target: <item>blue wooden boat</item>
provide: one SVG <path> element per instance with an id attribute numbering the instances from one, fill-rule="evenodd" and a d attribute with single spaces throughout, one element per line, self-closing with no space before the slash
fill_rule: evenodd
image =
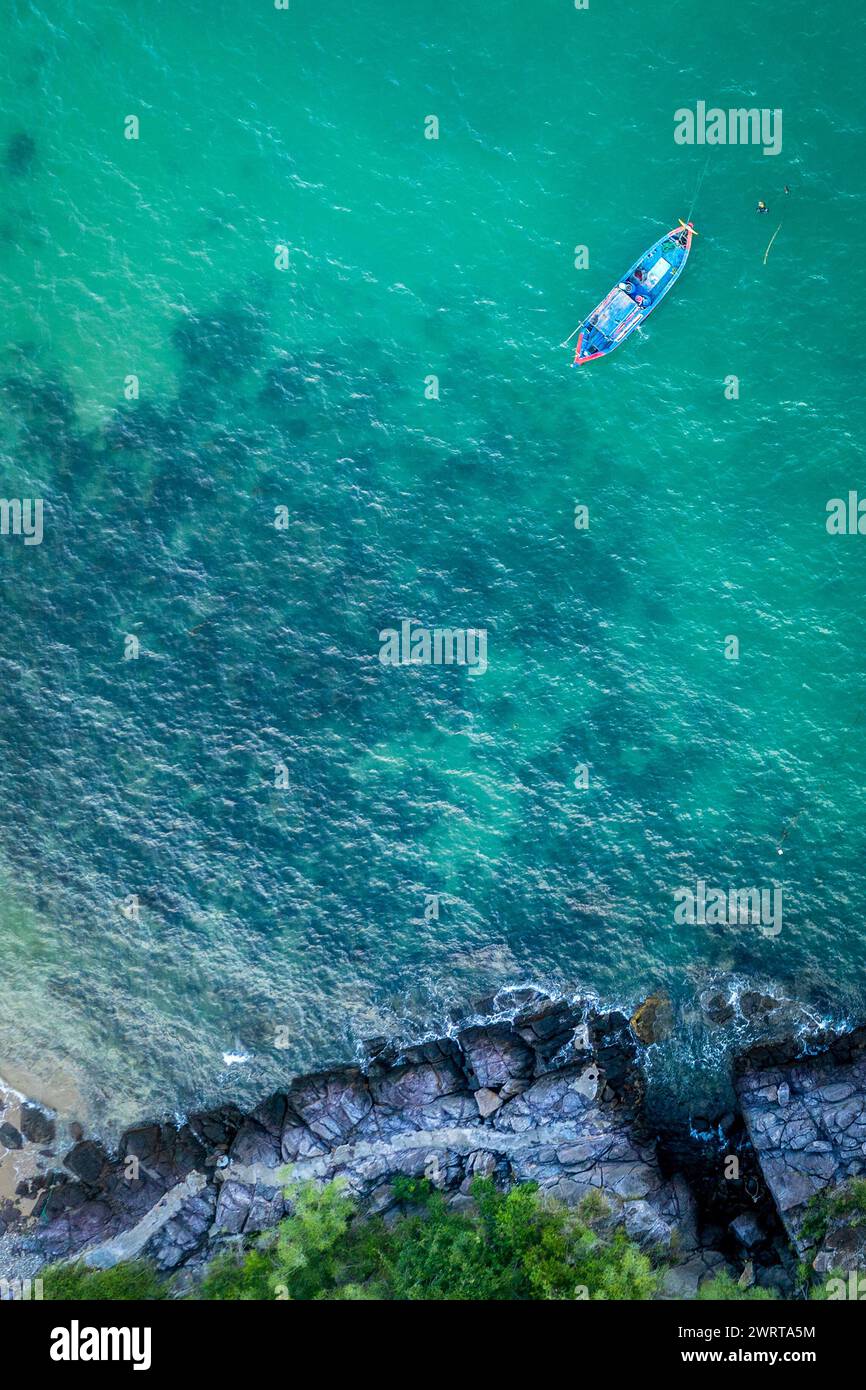
<path id="1" fill-rule="evenodd" d="M 679 222 L 679 226 L 666 234 L 650 247 L 630 268 L 623 278 L 609 293 L 575 331 L 578 335 L 573 365 L 581 365 L 611 352 L 633 332 L 659 304 L 679 277 L 686 263 L 695 231 L 692 223 Z"/>

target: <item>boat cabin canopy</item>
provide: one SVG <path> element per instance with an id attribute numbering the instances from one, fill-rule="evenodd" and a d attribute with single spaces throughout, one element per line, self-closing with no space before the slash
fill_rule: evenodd
<path id="1" fill-rule="evenodd" d="M 624 321 L 637 307 L 633 299 L 622 290 L 618 290 L 599 313 L 596 326 L 605 337 L 612 338 L 618 328 Z"/>
<path id="2" fill-rule="evenodd" d="M 663 257 L 659 258 L 646 274 L 645 279 L 645 283 L 649 289 L 653 289 L 671 268 L 670 262 Z"/>

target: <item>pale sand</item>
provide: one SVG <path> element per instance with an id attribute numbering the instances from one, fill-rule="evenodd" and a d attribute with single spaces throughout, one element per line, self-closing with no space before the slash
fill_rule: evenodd
<path id="1" fill-rule="evenodd" d="M 74 1079 L 55 1065 L 47 1066 L 44 1073 L 40 1075 L 15 1066 L 0 1064 L 0 1123 L 8 1121 L 20 1131 L 22 1102 L 29 1099 L 54 1113 L 57 1132 L 56 1139 L 50 1143 L 39 1144 L 24 1140 L 21 1150 L 7 1149 L 0 1142 L 0 1201 L 11 1200 L 24 1216 L 29 1216 L 36 1200 L 15 1195 L 19 1183 L 59 1165 L 60 1156 L 72 1145 L 67 1128 L 72 1120 L 82 1121 L 84 1110 L 83 1103 Z M 45 1156 L 40 1150 L 51 1150 L 51 1156 Z"/>

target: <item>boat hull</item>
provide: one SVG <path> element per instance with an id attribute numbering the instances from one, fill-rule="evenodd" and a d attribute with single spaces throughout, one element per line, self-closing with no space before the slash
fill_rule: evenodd
<path id="1" fill-rule="evenodd" d="M 692 223 L 682 224 L 660 238 L 631 266 L 621 280 L 584 320 L 579 329 L 573 365 L 582 365 L 612 352 L 653 312 L 679 278 L 688 258 L 694 233 Z"/>

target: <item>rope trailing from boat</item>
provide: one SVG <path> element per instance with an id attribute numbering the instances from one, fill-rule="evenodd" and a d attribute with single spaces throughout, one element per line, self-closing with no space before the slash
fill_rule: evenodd
<path id="1" fill-rule="evenodd" d="M 698 182 L 686 220 L 687 223 L 691 221 L 694 208 L 707 171 L 711 155 L 709 152 Z"/>
<path id="2" fill-rule="evenodd" d="M 778 226 L 774 232 L 766 248 L 763 260 L 763 264 L 766 266 L 769 254 L 777 236 L 782 227 L 784 220 L 784 215 Z M 783 193 L 787 196 L 790 192 L 789 186 L 785 184 Z M 785 205 L 787 211 L 787 202 Z"/>
<path id="3" fill-rule="evenodd" d="M 773 244 L 783 224 L 781 220 L 769 242 L 764 255 L 763 264 L 766 265 L 769 254 Z"/>

